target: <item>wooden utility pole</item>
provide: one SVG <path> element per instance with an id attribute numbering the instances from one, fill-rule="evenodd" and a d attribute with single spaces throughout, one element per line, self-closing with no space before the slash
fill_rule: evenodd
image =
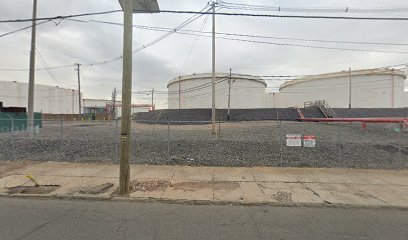
<path id="1" fill-rule="evenodd" d="M 132 54 L 133 14 L 133 0 L 124 0 L 124 5 L 123 9 L 124 13 L 124 22 L 123 45 L 123 63 L 122 86 L 122 106 L 121 129 L 120 163 L 119 194 L 123 196 L 129 194 L 130 180 L 130 165 L 129 160 L 130 154 L 131 132 L 131 113 L 132 79 Z"/>
<path id="2" fill-rule="evenodd" d="M 34 131 L 34 99 L 35 77 L 35 64 L 36 42 L 36 29 L 37 7 L 37 0 L 33 0 L 32 26 L 31 39 L 30 63 L 29 70 L 29 74 L 28 95 L 28 104 L 27 109 L 28 113 L 27 120 L 28 120 L 27 124 L 27 128 L 33 135 Z"/>
<path id="3" fill-rule="evenodd" d="M 228 94 L 228 107 L 227 116 L 227 120 L 230 120 L 230 109 L 231 93 L 231 86 L 232 74 L 232 70 L 230 67 L 230 74 L 228 82 L 229 87 Z"/>
<path id="4" fill-rule="evenodd" d="M 216 52 L 215 45 L 216 44 L 215 39 L 215 13 L 216 1 L 213 1 L 212 6 L 212 18 L 213 22 L 212 27 L 212 134 L 216 134 L 216 128 L 215 124 L 216 118 L 216 109 L 215 111 L 216 105 L 216 98 L 215 93 L 216 95 L 215 84 L 215 76 L 216 68 L 215 64 L 216 59 L 215 56 Z"/>
<path id="5" fill-rule="evenodd" d="M 78 93 L 79 97 L 78 95 L 79 105 L 79 115 L 83 114 L 82 113 L 82 109 L 81 102 L 82 101 L 81 94 L 81 87 L 80 70 L 80 64 L 78 63 L 76 64 L 76 68 L 75 70 L 77 71 L 78 85 Z"/>

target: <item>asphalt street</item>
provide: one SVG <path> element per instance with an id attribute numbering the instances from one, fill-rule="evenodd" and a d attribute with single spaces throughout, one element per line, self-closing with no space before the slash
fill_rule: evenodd
<path id="1" fill-rule="evenodd" d="M 120 202 L 104 201 L 20 199 L 3 197 L 0 200 L 0 235 L 1 240 L 18 239 L 84 239 L 88 240 L 119 239 L 255 239 L 309 239 L 313 240 L 326 239 L 408 239 L 408 211 L 393 209 L 364 209 L 285 207 L 263 206 L 237 206 L 191 205 L 156 203 Z"/>

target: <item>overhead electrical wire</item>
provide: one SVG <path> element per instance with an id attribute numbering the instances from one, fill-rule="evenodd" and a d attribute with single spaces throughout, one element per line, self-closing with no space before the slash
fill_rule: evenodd
<path id="1" fill-rule="evenodd" d="M 27 22 L 31 22 L 34 20 L 38 21 L 49 20 L 59 20 L 71 18 L 82 17 L 89 16 L 104 15 L 113 13 L 124 12 L 121 10 L 110 10 L 112 11 L 107 11 L 95 12 L 85 13 L 68 15 L 64 15 L 48 17 L 40 17 L 33 19 L 34 18 L 16 19 L 0 20 L 0 23 L 14 23 Z"/>
<path id="2" fill-rule="evenodd" d="M 198 13 L 191 17 L 175 28 L 170 32 L 167 33 L 152 41 L 133 51 L 133 55 L 134 54 L 142 50 L 155 44 L 168 37 L 179 30 L 193 22 L 199 18 L 204 15 Z M 98 65 L 106 64 L 117 61 L 123 58 L 120 56 L 114 58 L 102 61 L 91 63 L 86 63 L 81 65 L 84 67 L 90 67 Z M 109 11 L 107 12 L 102 12 L 90 14 L 69 15 L 71 19 L 71 17 L 85 16 L 94 15 L 106 14 L 115 12 L 117 11 Z M 58 69 L 71 67 L 75 65 L 76 64 L 71 64 L 67 65 L 64 65 L 52 67 L 48 67 L 48 71 L 50 69 Z M 27 71 L 30 69 L 14 69 L 0 68 L 0 71 Z M 209 7 L 208 3 L 200 12 L 204 11 Z M 36 70 L 46 70 L 46 68 L 36 68 Z M 57 18 L 60 19 L 66 19 L 64 18 Z M 53 20 L 55 19 L 50 19 Z"/>
<path id="3" fill-rule="evenodd" d="M 232 38 L 218 37 L 218 38 L 227 40 L 240 41 L 254 43 L 268 44 L 272 45 L 291 46 L 337 50 L 344 50 L 357 51 L 372 52 L 395 53 L 400 53 L 404 54 L 408 53 L 408 52 L 403 52 L 380 50 L 359 49 L 353 48 L 326 47 L 320 46 L 283 43 L 270 42 L 249 40 L 247 39 Z M 179 30 L 198 18 L 199 17 L 206 14 L 213 14 L 208 11 L 203 11 L 208 7 L 208 3 L 207 6 L 202 10 L 197 12 L 191 11 L 162 11 L 160 12 L 173 13 L 186 13 L 195 14 L 195 15 L 176 28 L 164 35 L 155 40 L 152 41 L 133 51 L 135 53 L 155 44 L 166 38 L 174 33 L 186 34 L 184 33 L 178 32 Z M 36 20 L 45 20 L 66 19 L 85 16 L 99 15 L 113 13 L 121 11 L 122 10 L 115 10 L 111 11 L 100 12 L 79 14 L 73 15 L 59 16 L 48 18 L 39 18 Z M 122 59 L 122 55 L 118 57 L 103 61 L 93 63 L 83 64 L 85 66 L 92 66 L 96 65 L 105 64 L 116 61 Z M 54 69 L 70 67 L 74 64 L 70 64 L 66 65 L 51 67 L 46 69 Z M 29 69 L 0 69 L 0 71 L 26 71 Z M 223 15 L 233 15 L 231 16 L 243 15 L 238 13 L 220 13 L 218 12 L 214 14 Z M 320 16 L 292 16 L 297 18 L 300 17 L 311 18 L 318 17 Z M 13 21 L 17 22 L 21 22 L 28 21 L 28 19 L 19 19 Z M 374 20 L 375 18 L 371 18 L 363 17 L 364 20 Z M 0 22 L 14 22 L 11 20 L 0 20 Z M 335 19 L 343 19 L 346 17 L 332 17 Z M 391 20 L 391 18 L 377 18 L 378 19 L 387 20 Z M 271 17 L 274 15 L 258 15 L 261 16 L 267 17 Z M 281 17 L 292 17 L 290 16 L 278 15 Z M 245 14 L 251 16 L 256 16 L 253 14 Z M 352 19 L 361 19 L 356 17 L 352 17 Z M 40 68 L 39 70 L 47 70 L 44 68 Z M 316 39 L 310 39 L 310 41 L 314 41 Z M 255 37 L 262 37 L 260 36 L 252 36 Z M 324 15 L 319 17 L 325 17 Z M 307 41 L 307 39 L 301 39 Z M 198 15 L 197 18 L 194 17 Z M 405 20 L 408 20 L 406 17 Z"/>
<path id="4" fill-rule="evenodd" d="M 55 75 L 53 74 L 49 68 L 47 63 L 46 62 L 44 58 L 40 52 L 38 48 L 36 48 L 36 52 L 46 71 L 58 86 L 63 86 L 57 79 Z"/>
<path id="5" fill-rule="evenodd" d="M 267 44 L 271 45 L 286 46 L 290 46 L 306 48 L 326 49 L 331 50 L 344 50 L 349 51 L 372 52 L 386 53 L 403 54 L 408 54 L 408 51 L 393 51 L 374 49 L 348 48 L 350 47 L 339 47 L 321 46 L 300 44 L 296 43 L 276 42 L 253 40 L 249 39 L 239 38 L 224 37 L 216 36 L 217 39 L 246 42 L 251 43 Z M 239 36 L 251 38 L 275 39 L 282 40 L 290 40 L 312 42 L 338 43 L 345 44 L 354 44 L 377 45 L 407 46 L 408 46 L 408 43 L 400 43 L 378 42 L 369 42 L 347 41 L 327 40 L 311 39 L 293 38 L 281 37 L 265 36 L 245 34 L 229 33 L 221 32 L 217 32 L 216 35 Z M 197 37 L 205 37 L 209 38 L 212 36 L 207 34 L 211 34 L 211 32 L 207 32 L 190 30 L 181 30 L 174 33 L 185 35 L 189 35 Z M 136 25 L 133 27 L 148 30 L 164 32 L 174 32 L 170 28 L 154 27 Z M 119 23 L 111 23 L 104 21 L 92 21 L 95 22 L 117 25 L 122 25 Z"/>
<path id="6" fill-rule="evenodd" d="M 11 31 L 6 33 L 0 34 L 0 38 L 3 37 L 13 34 L 29 29 L 33 28 L 32 27 L 32 25 L 31 25 L 15 30 Z M 53 20 L 47 20 L 45 21 L 39 22 L 35 24 L 37 26 L 47 23 Z"/>
<path id="7" fill-rule="evenodd" d="M 192 44 L 189 49 L 186 57 L 181 67 L 179 72 L 183 71 L 185 67 L 190 59 L 193 52 L 198 42 L 199 38 L 199 36 L 196 36 Z M 204 19 L 204 20 L 200 28 L 200 31 L 204 31 L 203 30 L 207 22 L 209 15 L 207 15 Z"/>
<path id="8" fill-rule="evenodd" d="M 218 1 L 219 6 L 228 9 L 250 10 L 259 11 L 267 11 L 288 12 L 292 12 L 315 13 L 395 13 L 408 12 L 408 7 L 390 8 L 356 8 L 345 6 L 347 7 L 326 8 L 310 7 L 306 8 L 298 7 L 268 6 L 264 5 L 257 5 L 238 3 L 222 1 Z"/>
<path id="9" fill-rule="evenodd" d="M 205 12 L 210 10 L 211 9 L 207 9 L 209 5 L 207 4 L 203 9 L 196 14 L 189 18 L 185 21 L 170 31 L 156 39 L 145 44 L 144 44 L 140 47 L 132 51 L 132 54 L 134 54 L 154 45 L 180 30 L 186 26 L 190 24 L 204 15 L 200 13 L 205 13 Z M 123 58 L 120 56 L 108 60 L 92 63 L 83 64 L 84 67 L 91 67 L 93 66 L 105 64 L 117 61 Z"/>
<path id="10" fill-rule="evenodd" d="M 262 38 L 266 39 L 287 40 L 299 41 L 312 42 L 335 43 L 346 44 L 350 44 L 373 45 L 380 45 L 401 46 L 408 46 L 408 43 L 384 42 L 378 42 L 356 41 L 335 40 L 313 39 L 297 38 L 287 37 L 265 36 L 260 35 L 248 34 L 231 33 L 225 32 L 216 32 L 215 35 L 236 36 L 252 38 Z M 133 25 L 134 28 L 146 30 L 165 32 L 172 31 L 172 28 L 141 25 Z M 193 33 L 205 34 L 212 34 L 212 32 L 205 31 L 189 30 L 181 30 L 177 32 L 178 34 L 185 33 L 192 33 L 191 35 L 198 37 L 202 35 L 196 35 Z M 114 22 L 94 20 L 90 20 L 88 21 L 82 21 L 87 23 L 91 22 L 121 26 L 124 24 Z"/>
<path id="11" fill-rule="evenodd" d="M 275 18 L 284 18 L 307 19 L 320 19 L 343 20 L 362 20 L 385 21 L 408 21 L 408 17 L 380 17 L 358 16 L 339 16 L 317 15 L 292 15 L 270 14 L 260 14 L 242 13 L 220 12 L 213 13 L 208 11 L 200 10 L 202 11 L 194 11 L 172 10 L 160 10 L 160 13 L 179 14 L 189 14 L 210 15 L 231 16 L 252 17 Z M 31 22 L 34 20 L 38 21 L 49 20 L 60 20 L 79 17 L 100 15 L 104 15 L 113 13 L 122 12 L 122 10 L 112 10 L 110 11 L 106 11 L 86 13 L 68 15 L 64 15 L 48 17 L 39 17 L 35 19 L 31 18 L 21 19 L 12 19 L 0 20 L 0 23 L 10 23 Z"/>

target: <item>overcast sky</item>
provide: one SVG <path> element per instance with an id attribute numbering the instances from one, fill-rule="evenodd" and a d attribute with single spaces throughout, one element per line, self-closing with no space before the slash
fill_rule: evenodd
<path id="1" fill-rule="evenodd" d="M 408 54 L 348 51 L 270 45 L 241 42 L 217 39 L 217 72 L 228 72 L 231 67 L 233 72 L 260 75 L 306 75 L 345 70 L 350 67 L 354 69 L 371 68 L 408 62 Z M 288 19 L 217 16 L 217 31 L 235 33 L 281 37 L 352 41 L 408 43 L 408 21 L 361 21 Z M 80 63 L 84 64 L 102 61 L 122 55 L 122 27 L 118 26 L 91 22 L 86 23 L 63 20 L 47 23 L 37 27 L 37 48 L 50 67 L 69 64 Z M 152 89 L 165 90 L 168 81 L 180 75 L 207 72 L 211 72 L 211 38 L 202 37 L 197 39 L 193 36 L 174 34 L 164 40 L 134 55 L 133 74 L 133 91 L 140 91 Z M 82 90 L 85 98 L 110 98 L 114 87 L 121 88 L 121 60 L 108 64 L 82 68 Z M 408 7 L 408 2 L 401 0 L 351 0 L 347 1 L 329 0 L 284 0 L 280 1 L 266 0 L 228 0 L 234 2 L 287 7 L 318 7 L 381 8 Z M 42 17 L 121 9 L 117 0 L 38 0 L 38 17 Z M 0 38 L 0 69 L 25 69 L 29 67 L 30 29 Z M 142 14 L 134 15 L 134 24 L 174 28 L 192 15 L 161 13 L 152 15 Z M 30 18 L 32 13 L 32 0 L 2 0 L 0 4 L 0 19 Z M 408 46 L 393 46 L 359 45 L 306 42 L 287 40 L 266 40 L 276 42 L 322 46 L 408 52 Z M 159 0 L 160 8 L 164 10 L 200 10 L 205 7 L 208 1 L 204 0 Z M 73 66 L 69 68 L 51 70 L 58 82 L 67 88 L 77 88 L 76 73 Z M 135 49 L 161 36 L 163 32 L 135 29 L 133 45 Z M 0 71 L 0 80 L 28 82 L 28 71 L 18 72 Z M 98 20 L 122 23 L 123 16 L 121 12 L 106 15 L 76 18 L 82 20 Z M 184 28 L 188 30 L 200 30 L 204 23 L 203 31 L 211 31 L 211 19 L 204 16 Z M 326 13 L 321 15 L 352 16 L 378 16 L 407 17 L 408 13 L 373 13 L 357 14 L 346 13 L 340 14 Z M 51 85 L 58 85 L 46 71 L 36 71 L 36 83 Z M 0 34 L 30 25 L 30 23 L 0 23 Z M 157 95 L 157 105 L 164 107 L 167 103 L 166 95 Z M 142 103 L 149 102 L 149 96 L 138 97 L 133 100 Z M 249 12 L 245 10 L 231 10 L 221 9 L 220 12 Z M 43 67 L 43 63 L 37 58 L 36 67 Z M 271 82 L 268 86 L 277 86 L 278 82 Z"/>

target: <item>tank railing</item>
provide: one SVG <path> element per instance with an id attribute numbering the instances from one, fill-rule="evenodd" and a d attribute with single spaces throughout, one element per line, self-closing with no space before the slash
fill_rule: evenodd
<path id="1" fill-rule="evenodd" d="M 307 108 L 312 107 L 316 107 L 320 109 L 320 110 L 326 118 L 332 118 L 336 117 L 336 114 L 332 108 L 331 108 L 326 100 L 318 100 L 314 101 L 309 101 L 304 103 L 304 107 Z"/>

